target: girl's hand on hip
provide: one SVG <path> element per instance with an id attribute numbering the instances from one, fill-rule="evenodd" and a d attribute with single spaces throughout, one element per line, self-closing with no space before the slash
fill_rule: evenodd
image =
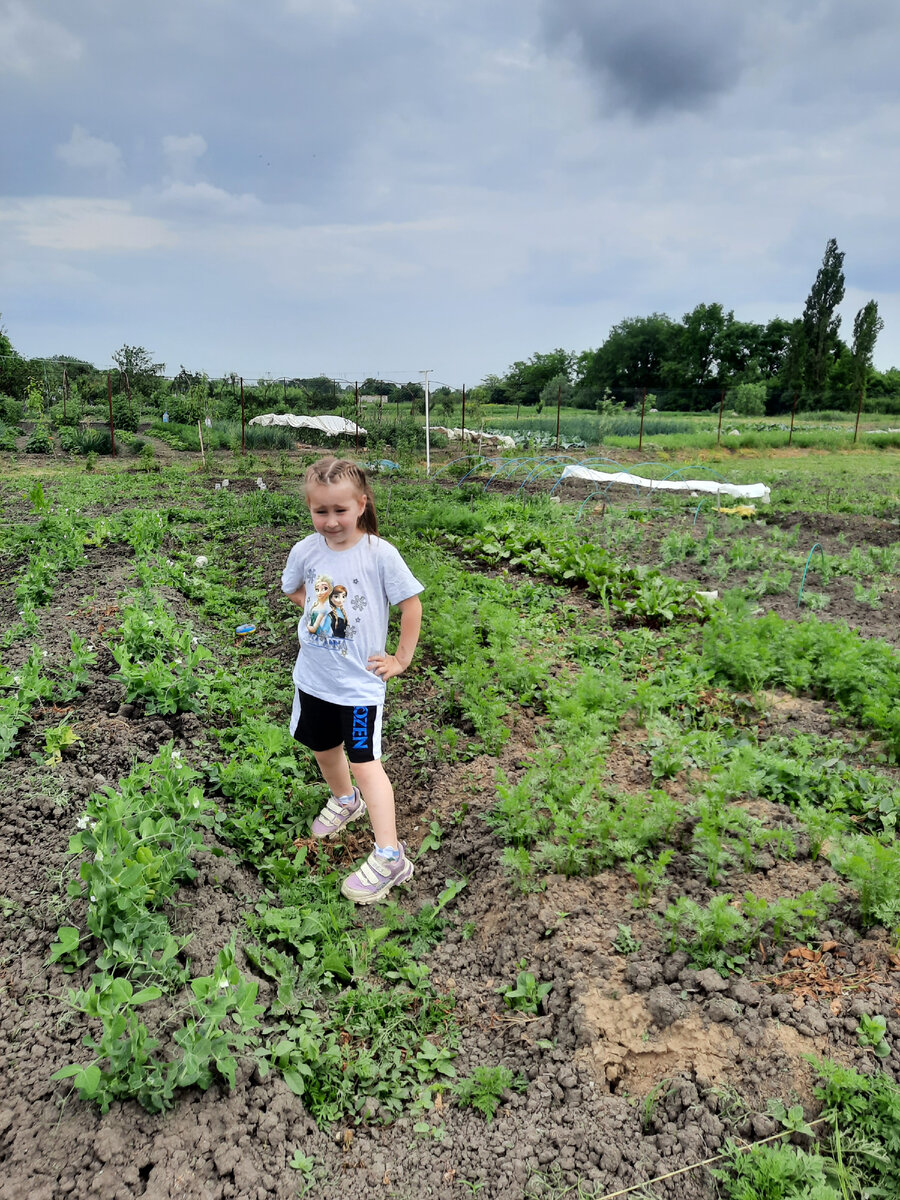
<path id="1" fill-rule="evenodd" d="M 399 675 L 405 671 L 406 666 L 399 661 L 395 655 L 386 654 L 373 655 L 369 657 L 367 669 L 375 673 L 384 681 Z"/>

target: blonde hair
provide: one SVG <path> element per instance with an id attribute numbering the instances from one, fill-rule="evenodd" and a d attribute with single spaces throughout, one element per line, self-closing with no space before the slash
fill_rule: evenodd
<path id="1" fill-rule="evenodd" d="M 308 488 L 313 485 L 331 485 L 347 479 L 361 496 L 365 497 L 366 505 L 356 524 L 368 534 L 377 535 L 378 530 L 373 491 L 363 468 L 347 459 L 339 459 L 333 456 L 324 456 L 307 469 L 304 482 L 304 493 L 308 501 Z"/>

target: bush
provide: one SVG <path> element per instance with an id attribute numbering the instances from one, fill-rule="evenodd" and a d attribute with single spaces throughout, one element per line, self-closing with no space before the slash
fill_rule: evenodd
<path id="1" fill-rule="evenodd" d="M 25 447 L 26 453 L 53 453 L 53 443 L 48 429 L 44 421 L 38 421 L 29 437 Z"/>
<path id="2" fill-rule="evenodd" d="M 0 450 L 5 451 L 16 451 L 16 435 L 15 430 L 7 426 L 0 420 Z"/>
<path id="3" fill-rule="evenodd" d="M 49 414 L 52 427 L 56 430 L 67 427 L 76 428 L 82 418 L 81 404 L 75 400 L 70 400 L 65 406 L 65 413 L 63 403 L 58 403 L 51 406 Z"/>
<path id="4" fill-rule="evenodd" d="M 140 406 L 137 400 L 132 397 L 131 401 L 125 393 L 118 393 L 112 397 L 113 421 L 116 429 L 132 432 L 136 432 L 138 428 L 140 419 Z"/>
<path id="5" fill-rule="evenodd" d="M 765 414 L 766 390 L 765 381 L 741 383 L 729 391 L 726 398 L 726 402 L 730 409 L 739 414 L 756 416 Z"/>
<path id="6" fill-rule="evenodd" d="M 204 416 L 203 401 L 196 393 L 196 389 L 192 389 L 190 394 L 186 395 L 173 394 L 166 399 L 166 409 L 171 423 L 195 425 Z"/>
<path id="7" fill-rule="evenodd" d="M 17 428 L 21 423 L 23 410 L 21 402 L 6 394 L 0 394 L 0 418 L 6 424 Z"/>
<path id="8" fill-rule="evenodd" d="M 104 454 L 112 454 L 112 439 L 108 430 L 97 430 L 89 428 L 74 429 L 64 428 L 59 433 L 60 446 L 66 453 L 85 456 Z"/>

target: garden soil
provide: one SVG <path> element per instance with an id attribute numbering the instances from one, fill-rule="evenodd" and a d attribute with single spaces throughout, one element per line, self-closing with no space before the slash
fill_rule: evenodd
<path id="1" fill-rule="evenodd" d="M 384 1124 L 378 1119 L 319 1128 L 278 1076 L 241 1066 L 234 1089 L 186 1090 L 171 1113 L 153 1117 L 129 1101 L 103 1115 L 50 1075 L 66 1064 L 85 1060 L 83 1019 L 68 1006 L 66 990 L 87 984 L 88 970 L 67 974 L 47 959 L 58 926 L 66 922 L 67 844 L 88 794 L 115 780 L 170 741 L 190 758 L 203 731 L 197 715 L 163 718 L 123 704 L 111 654 L 103 650 L 88 690 L 70 715 L 83 742 L 52 776 L 31 757 L 61 710 L 40 713 L 16 757 L 0 766 L 3 819 L 0 825 L 0 1200 L 280 1200 L 305 1194 L 326 1200 L 379 1198 L 520 1200 L 523 1196 L 606 1195 L 702 1200 L 715 1195 L 709 1174 L 698 1164 L 722 1152 L 727 1136 L 749 1142 L 778 1132 L 765 1110 L 769 1098 L 798 1099 L 815 1115 L 809 1055 L 826 1055 L 865 1071 L 883 1070 L 900 1079 L 900 961 L 880 930 L 862 939 L 843 927 L 823 931 L 831 950 L 802 953 L 799 946 L 730 978 L 687 968 L 684 954 L 669 954 L 654 918 L 677 894 L 703 895 L 698 881 L 676 873 L 646 911 L 634 910 L 627 877 L 611 871 L 590 879 L 550 878 L 542 891 L 522 895 L 500 865 L 501 846 L 482 818 L 494 802 L 498 766 L 514 779 L 527 765 L 542 716 L 526 709 L 511 715 L 512 733 L 499 758 L 484 755 L 457 766 L 392 757 L 401 829 L 414 853 L 435 818 L 445 832 L 439 850 L 424 854 L 399 901 L 411 910 L 440 893 L 449 878 L 467 877 L 447 936 L 427 958 L 434 986 L 455 995 L 460 1037 L 458 1072 L 501 1062 L 529 1081 L 525 1091 L 508 1091 L 493 1122 L 444 1098 L 423 1132 L 409 1116 Z M 195 934 L 190 950 L 194 973 L 209 970 L 262 890 L 254 871 L 208 850 L 198 855 L 198 877 L 178 895 L 178 930 Z M 120 546 L 96 549 L 43 613 L 40 637 L 44 648 L 67 647 L 70 629 L 98 641 L 116 622 L 116 596 L 129 579 L 129 550 Z M 738 885 L 764 895 L 796 895 L 835 876 L 828 865 L 801 858 L 784 864 L 768 858 Z M 834 732 L 835 717 L 818 702 L 773 694 L 766 719 L 768 731 Z M 637 731 L 623 731 L 608 760 L 613 784 L 626 790 L 649 785 L 649 758 Z M 522 961 L 552 988 L 539 1014 L 522 1016 L 507 1009 L 498 990 L 511 985 Z M 892 1056 L 879 1064 L 857 1044 L 855 1030 L 862 1013 L 885 1015 Z M 842 597 L 828 611 L 898 644 L 897 622 Z M 429 711 L 429 681 L 421 672 L 402 682 L 402 703 L 424 733 Z M 884 544 L 888 528 L 847 517 L 855 544 Z M 842 533 L 841 517 L 807 518 L 820 540 Z M 315 1160 L 313 1180 L 289 1165 L 297 1150 Z M 14 620 L 10 589 L 0 591 L 0 626 Z M 367 849 L 362 838 L 332 851 L 350 860 Z M 295 649 L 288 638 L 278 652 L 287 672 Z M 682 804 L 689 798 L 673 781 L 672 792 Z M 87 595 L 92 603 L 73 608 L 73 598 Z M 622 949 L 621 925 L 634 941 Z M 271 568 L 274 607 L 278 574 Z"/>

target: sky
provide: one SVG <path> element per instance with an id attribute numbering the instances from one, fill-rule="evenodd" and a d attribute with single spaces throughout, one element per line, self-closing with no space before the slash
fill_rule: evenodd
<path id="1" fill-rule="evenodd" d="M 698 304 L 718 302 L 744 321 L 799 317 L 830 237 L 846 254 L 842 336 L 850 343 L 854 313 L 873 297 L 885 324 L 874 357 L 880 370 L 900 363 L 900 156 L 900 6 L 893 0 L 678 0 L 179 0 L 132 5 L 105 0 L 0 0 L 0 319 L 17 352 L 29 356 L 70 355 L 105 367 L 123 344 L 145 347 L 166 368 L 245 376 L 411 379 L 470 386 L 539 351 L 596 349 L 622 319 L 663 311 L 678 320 Z"/>

